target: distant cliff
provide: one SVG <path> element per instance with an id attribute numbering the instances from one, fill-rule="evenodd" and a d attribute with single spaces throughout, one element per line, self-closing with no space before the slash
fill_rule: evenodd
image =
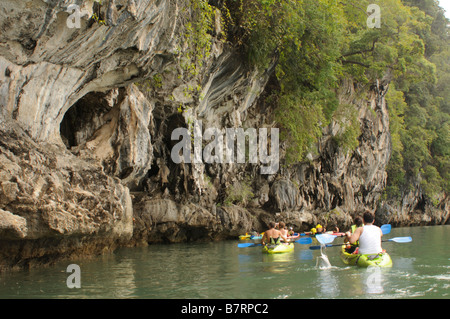
<path id="1" fill-rule="evenodd" d="M 222 13 L 211 6 L 215 22 L 208 45 L 201 45 L 201 39 L 191 39 L 188 26 L 195 13 L 188 1 L 116 0 L 102 6 L 96 1 L 7 1 L 0 3 L 0 243 L 0 269 L 28 267 L 51 263 L 62 258 L 100 254 L 122 246 L 144 245 L 151 243 L 228 239 L 252 230 L 263 231 L 270 220 L 283 220 L 299 231 L 308 229 L 318 223 L 345 229 L 351 225 L 353 216 L 367 209 L 377 212 L 379 221 L 401 225 L 443 224 L 449 221 L 448 199 L 443 200 L 438 208 L 432 208 L 421 199 L 419 190 L 398 206 L 381 201 L 387 178 L 386 168 L 391 154 L 389 119 L 385 96 L 390 83 L 375 83 L 370 86 L 356 85 L 351 81 L 343 81 L 337 91 L 340 103 L 354 107 L 360 130 L 357 146 L 348 152 L 336 142 L 342 131 L 342 121 L 333 121 L 322 129 L 322 135 L 304 162 L 288 165 L 284 160 L 286 146 L 280 141 L 280 164 L 276 174 L 260 174 L 261 163 L 252 164 L 248 156 L 246 163 L 174 163 L 170 153 L 177 141 L 170 139 L 175 128 L 192 129 L 194 121 L 202 121 L 203 129 L 215 128 L 224 133 L 227 128 L 275 128 L 274 107 L 263 99 L 276 85 L 274 74 L 275 58 L 264 68 L 253 66 L 242 58 L 242 52 L 221 37 Z"/>

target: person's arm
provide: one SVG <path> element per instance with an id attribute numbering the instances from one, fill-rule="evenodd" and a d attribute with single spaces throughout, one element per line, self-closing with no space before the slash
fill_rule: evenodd
<path id="1" fill-rule="evenodd" d="M 261 244 L 264 245 L 265 245 L 265 239 L 267 238 L 266 235 L 267 237 L 267 232 L 264 232 L 264 233 L 261 240 Z"/>
<path id="2" fill-rule="evenodd" d="M 350 244 L 353 244 L 357 242 L 358 241 L 363 229 L 363 227 L 358 227 L 355 232 L 352 235 L 349 231 L 346 233 L 346 237 L 347 237 Z"/>
<path id="3" fill-rule="evenodd" d="M 284 241 L 285 242 L 289 242 L 289 239 L 285 238 L 287 237 L 283 235 L 281 231 L 279 234 Z"/>

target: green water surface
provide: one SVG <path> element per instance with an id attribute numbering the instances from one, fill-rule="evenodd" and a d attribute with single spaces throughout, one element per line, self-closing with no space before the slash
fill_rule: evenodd
<path id="1" fill-rule="evenodd" d="M 319 257 L 321 251 L 308 249 L 309 245 L 296 244 L 294 252 L 280 255 L 263 255 L 260 247 L 237 248 L 238 240 L 209 243 L 154 245 L 143 248 L 122 248 L 109 255 L 87 260 L 73 260 L 57 264 L 51 267 L 17 272 L 5 272 L 0 274 L 0 298 L 165 298 L 228 298 L 232 299 L 275 298 L 450 298 L 450 226 L 435 226 L 431 227 L 395 228 L 385 238 L 408 236 L 413 238 L 412 243 L 382 243 L 393 259 L 393 268 L 364 269 L 344 265 L 340 259 L 338 247 L 331 247 L 324 250 L 332 267 L 326 267 Z M 67 279 L 71 274 L 65 271 L 70 263 L 80 266 L 80 288 L 68 288 Z M 334 243 L 340 243 L 343 239 L 337 238 Z"/>

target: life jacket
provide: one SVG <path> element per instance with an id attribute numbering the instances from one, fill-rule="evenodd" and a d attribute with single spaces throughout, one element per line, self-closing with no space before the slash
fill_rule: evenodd
<path id="1" fill-rule="evenodd" d="M 351 230 L 352 234 L 356 231 L 357 227 L 356 225 L 351 225 Z M 357 241 L 353 244 L 350 245 L 354 246 L 359 246 L 359 240 Z"/>

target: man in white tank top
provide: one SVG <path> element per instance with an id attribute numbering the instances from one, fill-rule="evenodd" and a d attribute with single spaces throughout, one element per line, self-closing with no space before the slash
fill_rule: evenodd
<path id="1" fill-rule="evenodd" d="M 353 244 L 359 240 L 359 249 L 358 254 L 377 254 L 382 252 L 381 243 L 382 232 L 380 228 L 373 225 L 374 220 L 374 216 L 370 211 L 366 211 L 363 216 L 364 227 L 358 227 L 352 235 L 351 232 L 347 232 L 346 236 L 349 242 Z"/>

